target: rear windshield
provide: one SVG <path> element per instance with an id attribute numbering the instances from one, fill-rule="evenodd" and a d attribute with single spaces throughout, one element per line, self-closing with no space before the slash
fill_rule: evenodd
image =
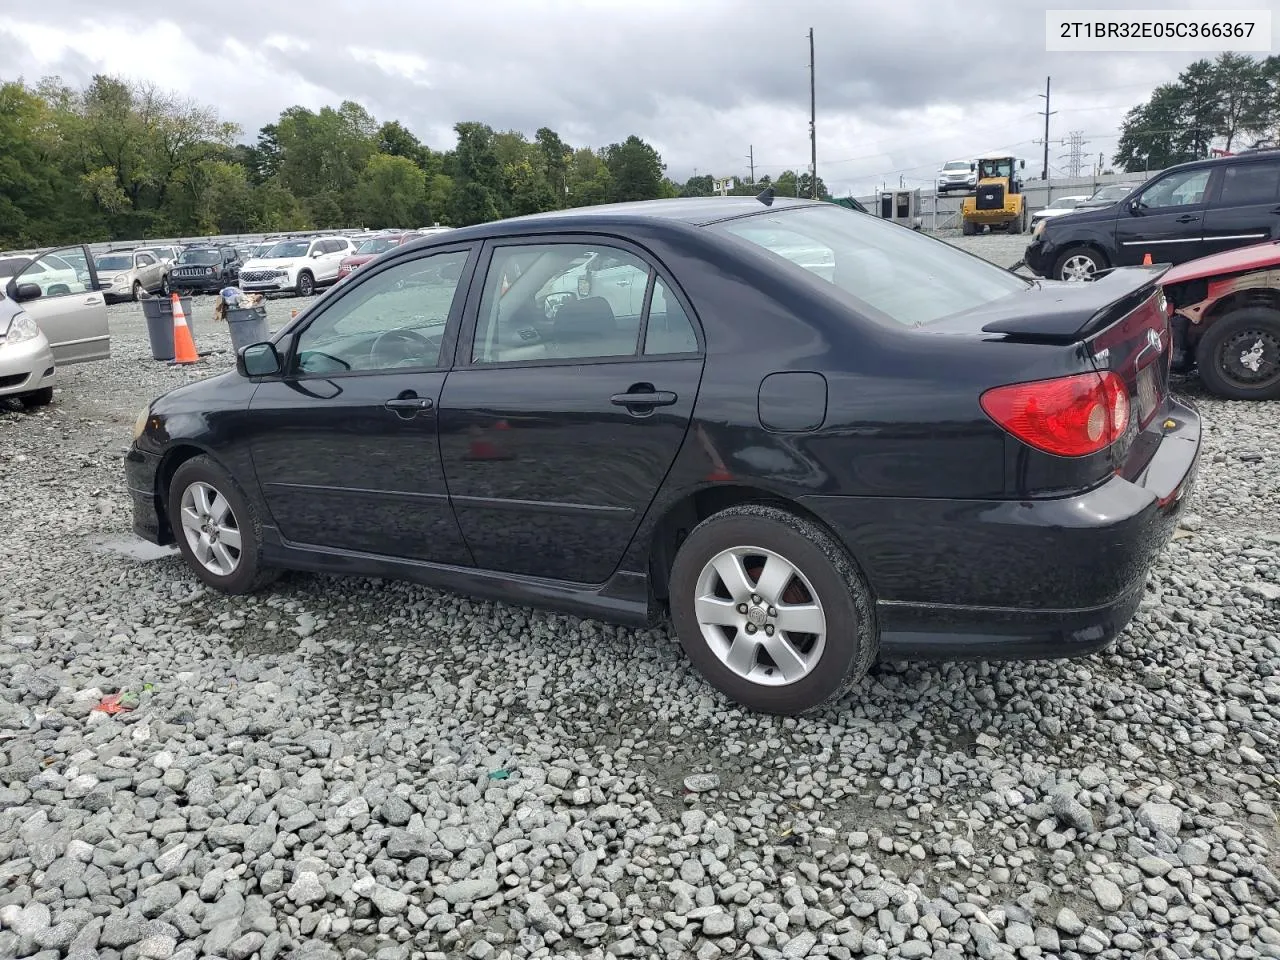
<path id="1" fill-rule="evenodd" d="M 215 265 L 219 264 L 221 259 L 219 251 L 215 250 L 193 250 L 182 253 L 178 261 L 180 264 L 203 265 Z"/>
<path id="2" fill-rule="evenodd" d="M 833 285 L 897 323 L 909 327 L 921 326 L 979 307 L 1027 288 L 1030 281 L 947 244 L 893 223 L 831 205 L 745 217 L 717 224 L 713 228 L 750 242 L 800 269 Z"/>

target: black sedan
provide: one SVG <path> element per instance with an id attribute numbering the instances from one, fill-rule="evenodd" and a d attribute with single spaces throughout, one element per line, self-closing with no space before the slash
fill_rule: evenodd
<path id="1" fill-rule="evenodd" d="M 671 200 L 562 211 L 459 229 L 393 249 L 295 317 L 269 342 L 243 348 L 234 371 L 172 390 L 140 413 L 126 467 L 138 535 L 178 547 L 200 580 L 230 594 L 257 589 L 283 569 L 404 578 L 493 599 L 538 605 L 624 624 L 652 625 L 668 614 L 687 655 L 712 684 L 743 706 L 796 714 L 838 695 L 879 656 L 1065 658 L 1104 647 L 1129 621 L 1190 487 L 1200 448 L 1200 417 L 1168 392 L 1169 335 L 1157 267 L 1116 271 L 1094 284 L 1028 281 L 929 237 L 833 204 L 765 196 Z"/>

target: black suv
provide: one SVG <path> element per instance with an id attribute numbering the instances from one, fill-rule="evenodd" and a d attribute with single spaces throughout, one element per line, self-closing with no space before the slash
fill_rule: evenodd
<path id="1" fill-rule="evenodd" d="M 238 282 L 242 262 L 239 254 L 233 247 L 201 246 L 184 249 L 170 271 L 170 288 L 180 293 L 198 292 L 215 293 Z"/>
<path id="2" fill-rule="evenodd" d="M 1149 253 L 1153 262 L 1177 264 L 1237 247 L 1280 238 L 1280 149 L 1248 151 L 1239 155 L 1192 162 L 1171 167 L 1142 184 L 1118 202 L 1103 207 L 1075 211 L 1056 218 L 1047 218 L 1038 225 L 1025 255 L 1026 265 L 1039 276 L 1055 279 L 1089 280 L 1099 269 L 1140 264 Z"/>

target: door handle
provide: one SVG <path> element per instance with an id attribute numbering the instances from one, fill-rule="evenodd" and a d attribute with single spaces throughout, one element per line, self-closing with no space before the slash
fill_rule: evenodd
<path id="1" fill-rule="evenodd" d="M 1175 220 L 1176 223 L 1188 223 L 1198 221 L 1201 217 L 1193 215 L 1183 215 Z"/>
<path id="2" fill-rule="evenodd" d="M 430 398 L 408 397 L 401 397 L 388 400 L 383 404 L 385 408 L 391 410 L 430 410 L 433 406 L 433 402 Z"/>
<path id="3" fill-rule="evenodd" d="M 613 395 L 610 400 L 613 405 L 628 407 L 652 407 L 674 405 L 678 400 L 677 394 L 666 391 L 647 391 L 645 392 L 631 392 Z"/>
<path id="4" fill-rule="evenodd" d="M 632 282 L 629 280 L 624 280 L 620 280 L 616 281 L 616 285 L 622 287 L 629 286 Z"/>

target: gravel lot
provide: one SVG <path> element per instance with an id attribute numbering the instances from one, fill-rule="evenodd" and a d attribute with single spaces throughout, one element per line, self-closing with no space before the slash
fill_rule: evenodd
<path id="1" fill-rule="evenodd" d="M 714 696 L 688 668 L 667 631 L 637 632 L 465 599 L 399 583 L 293 575 L 252 599 L 205 592 L 174 555 L 133 542 L 120 458 L 139 407 L 165 388 L 230 366 L 229 339 L 211 320 L 212 299 L 196 300 L 196 345 L 214 352 L 192 371 L 150 361 L 139 306 L 112 306 L 113 359 L 68 370 L 51 408 L 31 414 L 0 403 L 0 482 L 7 493 L 0 556 L 0 958 L 268 958 L 781 957 L 1035 957 L 1280 958 L 1280 430 L 1280 404 L 1236 405 L 1205 398 L 1193 379 L 1182 386 L 1207 416 L 1206 447 L 1195 504 L 1154 572 L 1140 615 L 1111 651 L 1075 662 L 1031 664 L 882 664 L 835 709 L 797 720 L 745 715 Z M 1026 239 L 993 235 L 953 241 L 1006 266 L 1018 259 Z M 91 709 L 108 693 L 129 693 L 137 708 L 115 715 Z M 274 329 L 298 301 L 272 303 Z"/>

